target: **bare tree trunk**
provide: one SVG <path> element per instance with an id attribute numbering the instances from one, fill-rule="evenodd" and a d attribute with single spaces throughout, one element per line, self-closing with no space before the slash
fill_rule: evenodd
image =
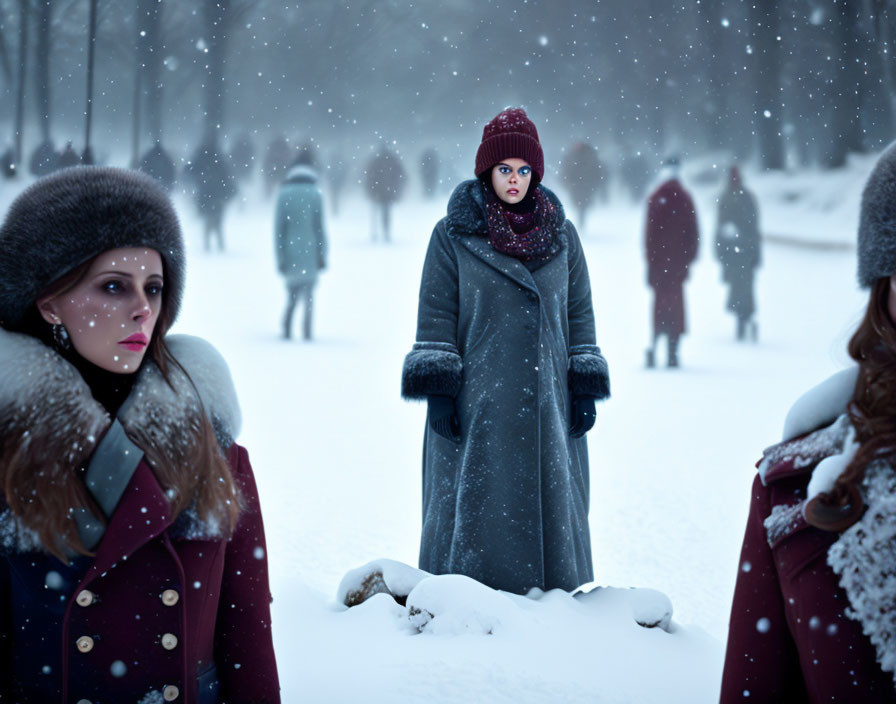
<path id="1" fill-rule="evenodd" d="M 85 127 L 85 145 L 83 155 L 83 162 L 89 164 L 93 162 L 91 147 L 91 138 L 93 103 L 93 98 L 95 63 L 95 51 L 97 16 L 97 0 L 90 0 L 90 7 L 88 31 L 88 55 L 87 78 L 87 95 L 85 112 L 86 116 Z"/>
<path id="2" fill-rule="evenodd" d="M 722 18 L 724 6 L 721 0 L 699 4 L 698 11 L 701 21 L 701 34 L 704 39 L 700 44 L 703 48 L 703 60 L 704 76 L 703 117 L 707 125 L 707 139 L 709 147 L 715 150 L 727 146 L 727 136 L 725 128 L 728 123 L 727 97 L 728 89 L 726 78 L 730 73 L 727 64 L 723 36 Z"/>
<path id="3" fill-rule="evenodd" d="M 7 85 L 7 92 L 13 81 L 13 70 L 5 33 L 0 30 L 0 67 Z M 0 7 L 0 26 L 4 26 L 4 11 Z"/>
<path id="4" fill-rule="evenodd" d="M 22 160 L 24 125 L 24 102 L 26 75 L 26 67 L 28 43 L 29 5 L 29 0 L 19 0 L 20 17 L 19 40 L 19 72 L 16 102 L 15 129 L 15 160 L 16 168 L 21 170 Z"/>
<path id="5" fill-rule="evenodd" d="M 865 32 L 864 42 L 869 70 L 865 76 L 865 89 L 869 99 L 869 110 L 868 131 L 871 148 L 878 149 L 890 142 L 896 127 L 894 112 L 893 72 L 887 56 L 890 43 L 890 33 L 887 3 L 883 0 L 866 0 L 867 5 L 863 14 L 867 15 L 869 19 Z"/>
<path id="6" fill-rule="evenodd" d="M 143 62 L 146 54 L 145 47 L 147 40 L 146 33 L 144 29 L 147 10 L 147 0 L 136 0 L 136 9 L 134 30 L 135 34 L 134 73 L 134 87 L 132 109 L 131 168 L 137 168 L 140 158 L 142 119 L 142 111 L 144 86 L 144 66 Z"/>
<path id="7" fill-rule="evenodd" d="M 50 141 L 51 92 L 50 87 L 50 55 L 52 47 L 51 35 L 52 23 L 52 0 L 40 0 L 37 7 L 36 22 L 36 39 L 34 44 L 35 54 L 35 70 L 34 74 L 36 107 L 40 123 L 42 138 L 44 142 Z"/>
<path id="8" fill-rule="evenodd" d="M 855 0 L 842 0 L 837 4 L 833 17 L 833 28 L 835 44 L 840 50 L 834 69 L 828 103 L 831 107 L 831 128 L 827 142 L 828 148 L 822 163 L 829 168 L 839 168 L 845 165 L 847 154 L 851 151 L 862 151 L 862 140 L 860 115 L 862 99 L 862 71 L 858 23 L 859 2 Z"/>
<path id="9" fill-rule="evenodd" d="M 784 146 L 781 131 L 782 121 L 782 103 L 780 93 L 781 78 L 779 73 L 781 65 L 781 56 L 779 36 L 779 18 L 776 0 L 757 0 L 752 7 L 751 19 L 755 65 L 754 80 L 756 100 L 754 107 L 754 122 L 758 138 L 759 162 L 762 168 L 768 170 L 779 170 L 784 168 L 785 164 Z"/>
<path id="10" fill-rule="evenodd" d="M 224 124 L 224 73 L 230 16 L 231 0 L 219 0 L 215 2 L 206 2 L 204 6 L 205 26 L 208 55 L 207 61 L 208 69 L 205 85 L 205 112 L 204 141 L 209 141 L 215 138 L 216 131 Z"/>
<path id="11" fill-rule="evenodd" d="M 135 29 L 136 34 L 135 49 L 134 85 L 132 116 L 132 131 L 131 160 L 134 167 L 139 163 L 141 152 L 145 117 L 149 135 L 154 142 L 161 140 L 162 90 L 160 71 L 162 58 L 160 37 L 161 29 L 161 0 L 137 0 L 136 6 Z"/>
<path id="12" fill-rule="evenodd" d="M 155 142 L 160 142 L 162 138 L 162 110 L 163 88 L 161 77 L 162 64 L 161 25 L 163 4 L 162 0 L 150 0 L 146 21 L 146 52 L 144 60 L 144 94 L 146 98 L 147 125 L 151 139 Z"/>

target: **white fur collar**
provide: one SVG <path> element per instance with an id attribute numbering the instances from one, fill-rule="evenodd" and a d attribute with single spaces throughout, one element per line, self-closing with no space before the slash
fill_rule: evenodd
<path id="1" fill-rule="evenodd" d="M 867 508 L 861 519 L 841 534 L 828 551 L 827 562 L 839 578 L 839 583 L 846 593 L 850 604 L 845 614 L 860 623 L 864 634 L 868 636 L 876 651 L 878 661 L 884 671 L 891 673 L 896 685 L 896 470 L 886 462 L 877 461 L 869 464 L 862 486 L 862 492 Z"/>
<path id="2" fill-rule="evenodd" d="M 54 433 L 72 437 L 72 457 L 87 458 L 111 422 L 108 413 L 92 396 L 89 388 L 75 368 L 58 354 L 35 338 L 0 328 L 0 434 L 12 428 L 26 428 L 33 435 Z M 219 441 L 225 447 L 230 445 L 240 430 L 241 416 L 235 389 L 227 364 L 213 346 L 198 337 L 178 335 L 166 337 L 166 341 L 173 355 L 190 377 L 192 384 L 176 367 L 169 370 L 174 390 L 165 383 L 158 368 L 152 363 L 144 363 L 129 396 L 118 415 L 125 428 L 148 423 L 159 425 L 161 430 L 175 431 L 201 403 L 209 416 Z"/>
<path id="3" fill-rule="evenodd" d="M 793 404 L 785 420 L 782 441 L 786 441 L 828 425 L 845 412 L 847 405 L 852 397 L 858 377 L 858 365 L 839 371 L 805 393 Z"/>
<path id="4" fill-rule="evenodd" d="M 44 470 L 57 473 L 59 483 L 71 480 L 71 468 L 85 464 L 113 421 L 105 409 L 94 399 L 88 386 L 73 365 L 35 338 L 0 329 L 0 440 L 12 431 L 24 431 L 26 440 L 44 437 L 63 438 L 68 451 L 66 456 Z M 147 361 L 142 365 L 129 396 L 119 411 L 118 418 L 130 436 L 135 429 L 150 430 L 174 451 L 194 441 L 190 431 L 201 406 L 209 417 L 219 443 L 225 449 L 230 446 L 240 429 L 241 417 L 235 389 L 226 363 L 213 346 L 199 338 L 179 335 L 166 338 L 169 350 L 190 378 L 174 365 L 169 368 L 170 387 L 154 363 Z M 0 496 L 0 550 L 23 551 L 38 550 L 41 546 L 38 536 L 15 518 Z M 176 534 L 191 538 L 211 539 L 219 534 L 215 526 L 205 525 L 191 508 L 181 514 L 172 530 Z"/>

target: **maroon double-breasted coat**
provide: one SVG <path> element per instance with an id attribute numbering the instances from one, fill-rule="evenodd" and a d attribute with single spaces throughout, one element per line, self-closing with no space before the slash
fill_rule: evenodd
<path id="1" fill-rule="evenodd" d="M 861 573 L 867 555 L 831 550 L 844 534 L 817 529 L 806 522 L 802 510 L 812 472 L 823 459 L 840 454 L 849 425 L 846 416 L 837 422 L 769 448 L 760 464 L 761 474 L 754 480 L 748 521 L 742 548 L 730 621 L 721 692 L 721 704 L 752 702 L 794 704 L 844 703 L 879 704 L 896 702 L 894 674 L 883 670 L 881 655 L 869 637 L 869 626 L 875 628 L 875 608 L 861 605 L 857 616 L 850 594 L 843 587 L 843 575 Z M 876 572 L 885 584 L 888 555 L 877 554 L 883 566 Z M 809 398 L 817 409 L 821 401 Z M 864 523 L 854 526 L 864 532 Z"/>
<path id="2" fill-rule="evenodd" d="M 647 210 L 645 246 L 648 274 L 648 283 L 654 290 L 653 326 L 655 334 L 665 334 L 676 337 L 686 332 L 683 285 L 688 275 L 689 267 L 696 257 L 698 249 L 699 233 L 694 202 L 684 186 L 674 177 L 661 185 L 649 196 Z"/>
<path id="3" fill-rule="evenodd" d="M 227 455 L 245 507 L 234 534 L 229 540 L 177 534 L 164 492 L 146 461 L 141 462 L 128 486 L 86 573 L 72 590 L 52 583 L 65 597 L 63 625 L 55 640 L 47 640 L 42 647 L 61 651 L 60 698 L 53 701 L 98 703 L 151 701 L 253 703 L 279 702 L 279 686 L 272 645 L 265 537 L 255 484 L 246 449 L 233 443 Z M 16 652 L 21 648 L 33 651 L 35 644 L 15 615 L 4 609 L 0 615 L 6 650 L 2 676 L 9 679 L 0 685 L 0 701 L 18 701 L 30 696 L 32 678 L 56 678 L 57 672 L 43 672 L 41 652 Z M 55 560 L 35 553 L 12 563 L 9 569 L 22 572 L 21 564 L 49 565 Z M 0 581 L 0 588 L 14 589 L 17 578 L 30 585 L 29 575 L 15 574 Z"/>
<path id="4" fill-rule="evenodd" d="M 91 474 L 94 458 L 111 478 L 137 447 L 115 444 L 115 422 L 138 438 L 140 431 L 166 439 L 172 452 L 182 451 L 178 443 L 192 440 L 178 429 L 194 423 L 199 402 L 207 411 L 236 484 L 241 511 L 234 533 L 228 537 L 215 523 L 201 518 L 193 507 L 173 516 L 168 495 L 148 462 L 141 458 L 132 474 L 122 473 L 124 483 L 92 555 L 71 557 L 66 563 L 46 552 L 38 537 L 11 512 L 0 490 L 0 701 L 18 704 L 155 704 L 166 702 L 197 704 L 277 704 L 281 699 L 272 641 L 266 541 L 256 485 L 246 450 L 232 441 L 239 427 L 239 409 L 226 363 L 207 342 L 184 336 L 168 336 L 168 346 L 190 378 L 172 366 L 167 383 L 151 361 L 142 365 L 129 397 L 113 421 L 94 398 L 74 367 L 36 340 L 0 329 L 0 442 L 26 428 L 30 437 L 65 436 Z M 76 473 L 58 470 L 58 483 L 80 481 Z"/>

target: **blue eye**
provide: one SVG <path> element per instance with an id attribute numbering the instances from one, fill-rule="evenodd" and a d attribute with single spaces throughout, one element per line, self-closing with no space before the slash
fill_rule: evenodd
<path id="1" fill-rule="evenodd" d="M 530 174 L 532 170 L 531 167 L 525 166 L 524 166 L 519 169 L 519 174 L 522 176 L 526 176 Z"/>
<path id="2" fill-rule="evenodd" d="M 163 289 L 163 285 L 154 283 L 148 285 L 145 290 L 148 296 L 152 297 L 156 297 L 161 295 Z"/>
<path id="3" fill-rule="evenodd" d="M 499 173 L 500 173 L 505 175 L 510 173 L 511 171 L 510 167 L 506 166 L 500 166 L 498 167 Z"/>
<path id="4" fill-rule="evenodd" d="M 118 280 L 108 280 L 101 285 L 101 289 L 105 292 L 111 294 L 115 294 L 119 293 L 124 290 L 124 286 L 122 282 Z"/>

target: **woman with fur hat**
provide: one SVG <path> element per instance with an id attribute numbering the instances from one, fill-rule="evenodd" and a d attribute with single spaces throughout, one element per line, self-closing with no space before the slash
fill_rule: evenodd
<path id="1" fill-rule="evenodd" d="M 183 241 L 177 217 L 166 195 L 151 179 L 136 172 L 103 167 L 75 167 L 38 180 L 12 203 L 0 234 L 0 702 L 279 702 L 279 688 L 270 630 L 270 602 L 264 533 L 256 488 L 246 450 L 233 442 L 241 422 L 228 365 L 209 344 L 197 338 L 166 335 L 180 308 L 185 272 Z"/>
<path id="2" fill-rule="evenodd" d="M 856 365 L 836 374 L 798 399 L 785 420 L 783 441 L 765 450 L 755 481 L 732 608 L 721 695 L 721 702 L 860 702 L 870 704 L 896 701 L 896 471 L 896 226 L 896 144 L 882 155 L 864 189 L 858 238 L 858 279 L 871 292 L 864 317 L 847 348 Z"/>
<path id="3" fill-rule="evenodd" d="M 420 292 L 416 343 L 403 364 L 402 395 L 429 401 L 423 460 L 423 524 L 419 567 L 434 574 L 461 573 L 494 588 L 523 594 L 533 587 L 572 590 L 593 578 L 588 520 L 589 478 L 586 433 L 595 421 L 595 401 L 610 396 L 607 364 L 595 342 L 595 328 L 587 266 L 579 238 L 556 196 L 541 184 L 545 165 L 536 127 L 521 109 L 506 109 L 485 126 L 476 159 L 475 179 L 460 183 L 450 198 L 447 215 L 434 228 L 424 265 Z"/>

